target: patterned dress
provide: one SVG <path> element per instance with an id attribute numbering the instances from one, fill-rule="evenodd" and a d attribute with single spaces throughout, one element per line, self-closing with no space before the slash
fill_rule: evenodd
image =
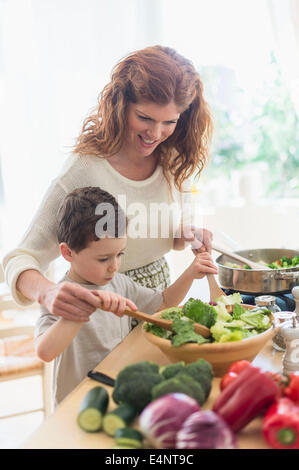
<path id="1" fill-rule="evenodd" d="M 170 285 L 170 273 L 169 266 L 165 258 L 163 257 L 145 266 L 124 272 L 124 274 L 130 277 L 136 282 L 141 285 L 150 288 L 155 288 L 160 290 L 164 290 L 166 288 Z M 136 319 L 132 319 L 132 328 L 138 325 L 139 321 Z"/>

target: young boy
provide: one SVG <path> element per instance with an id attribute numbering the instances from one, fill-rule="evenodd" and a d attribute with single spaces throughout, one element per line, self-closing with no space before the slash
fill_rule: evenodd
<path id="1" fill-rule="evenodd" d="M 70 269 L 62 281 L 78 283 L 91 290 L 99 302 L 99 307 L 91 316 L 89 322 L 71 321 L 52 314 L 42 307 L 41 314 L 36 326 L 35 340 L 37 355 L 42 360 L 48 362 L 54 360 L 54 377 L 53 381 L 55 404 L 59 403 L 72 389 L 86 377 L 88 371 L 92 369 L 114 348 L 128 335 L 132 328 L 132 318 L 123 314 L 126 307 L 151 314 L 162 309 L 178 305 L 184 298 L 191 286 L 193 279 L 202 277 L 206 274 L 216 274 L 217 270 L 209 253 L 200 253 L 174 284 L 162 291 L 141 286 L 125 275 L 118 273 L 121 261 L 126 245 L 126 233 L 127 223 L 125 215 L 113 196 L 97 187 L 77 188 L 66 197 L 58 213 L 58 236 L 61 254 L 70 264 Z"/>

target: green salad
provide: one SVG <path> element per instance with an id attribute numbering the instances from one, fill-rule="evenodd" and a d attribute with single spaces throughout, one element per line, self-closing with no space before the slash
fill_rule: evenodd
<path id="1" fill-rule="evenodd" d="M 215 342 L 224 343 L 224 342 L 237 341 L 254 336 L 270 328 L 271 326 L 271 311 L 264 307 L 257 307 L 251 310 L 245 309 L 242 305 L 242 297 L 238 292 L 227 296 L 221 296 L 212 303 L 205 303 L 198 299 L 190 298 L 183 307 L 174 307 L 166 309 L 161 313 L 161 318 L 172 321 L 173 332 L 149 323 L 144 323 L 144 329 L 161 338 L 169 339 L 175 347 L 188 343 L 195 343 L 199 344 Z M 211 335 L 209 338 L 205 338 L 194 331 L 194 323 L 199 323 L 211 329 Z M 231 306 L 232 314 L 227 311 L 227 305 Z"/>

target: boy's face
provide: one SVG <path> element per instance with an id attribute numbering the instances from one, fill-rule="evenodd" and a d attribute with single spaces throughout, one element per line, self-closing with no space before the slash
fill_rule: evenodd
<path id="1" fill-rule="evenodd" d="M 121 238 L 104 238 L 97 241 L 90 242 L 88 246 L 79 252 L 77 253 L 71 250 L 71 259 L 68 260 L 71 262 L 71 268 L 69 274 L 71 279 L 77 282 L 95 284 L 101 286 L 108 284 L 113 279 L 114 275 L 119 269 L 121 262 L 121 258 L 124 252 L 127 240 L 126 236 Z"/>

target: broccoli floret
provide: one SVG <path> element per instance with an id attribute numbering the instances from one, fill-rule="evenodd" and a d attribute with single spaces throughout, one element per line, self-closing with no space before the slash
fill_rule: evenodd
<path id="1" fill-rule="evenodd" d="M 149 361 L 141 361 L 125 367 L 125 368 L 121 370 L 117 376 L 115 385 L 117 385 L 125 381 L 129 380 L 132 373 L 154 373 L 159 374 L 159 367 L 156 363 Z"/>
<path id="2" fill-rule="evenodd" d="M 112 398 L 116 404 L 128 403 L 132 405 L 136 410 L 139 413 L 149 404 L 152 399 L 152 391 L 153 387 L 162 382 L 163 378 L 159 373 L 142 371 L 123 371 L 118 375 L 122 375 L 117 377 L 114 387 Z M 122 372 L 126 372 L 126 374 L 122 374 Z"/>
<path id="3" fill-rule="evenodd" d="M 197 374 L 199 378 L 201 373 L 205 374 L 210 380 L 212 380 L 214 376 L 214 372 L 212 367 L 210 363 L 202 358 L 201 358 L 191 363 L 186 365 L 187 369 L 187 370 L 194 371 L 193 374 L 194 374 L 193 378 L 196 378 Z"/>
<path id="4" fill-rule="evenodd" d="M 161 396 L 171 393 L 183 393 L 193 398 L 201 405 L 205 402 L 205 395 L 201 385 L 194 380 L 190 377 L 182 373 L 172 378 L 167 380 L 165 380 L 152 388 L 152 396 L 153 400 L 154 400 Z"/>
<path id="5" fill-rule="evenodd" d="M 173 377 L 184 370 L 185 364 L 182 360 L 181 362 L 179 362 L 160 367 L 160 373 L 163 377 L 166 381 L 167 380 Z"/>
<path id="6" fill-rule="evenodd" d="M 213 375 L 213 371 L 211 366 L 208 362 L 203 360 L 202 358 L 197 361 L 186 365 L 183 373 L 191 377 L 196 381 L 201 384 L 205 394 L 205 399 L 209 396 L 211 389 Z"/>

